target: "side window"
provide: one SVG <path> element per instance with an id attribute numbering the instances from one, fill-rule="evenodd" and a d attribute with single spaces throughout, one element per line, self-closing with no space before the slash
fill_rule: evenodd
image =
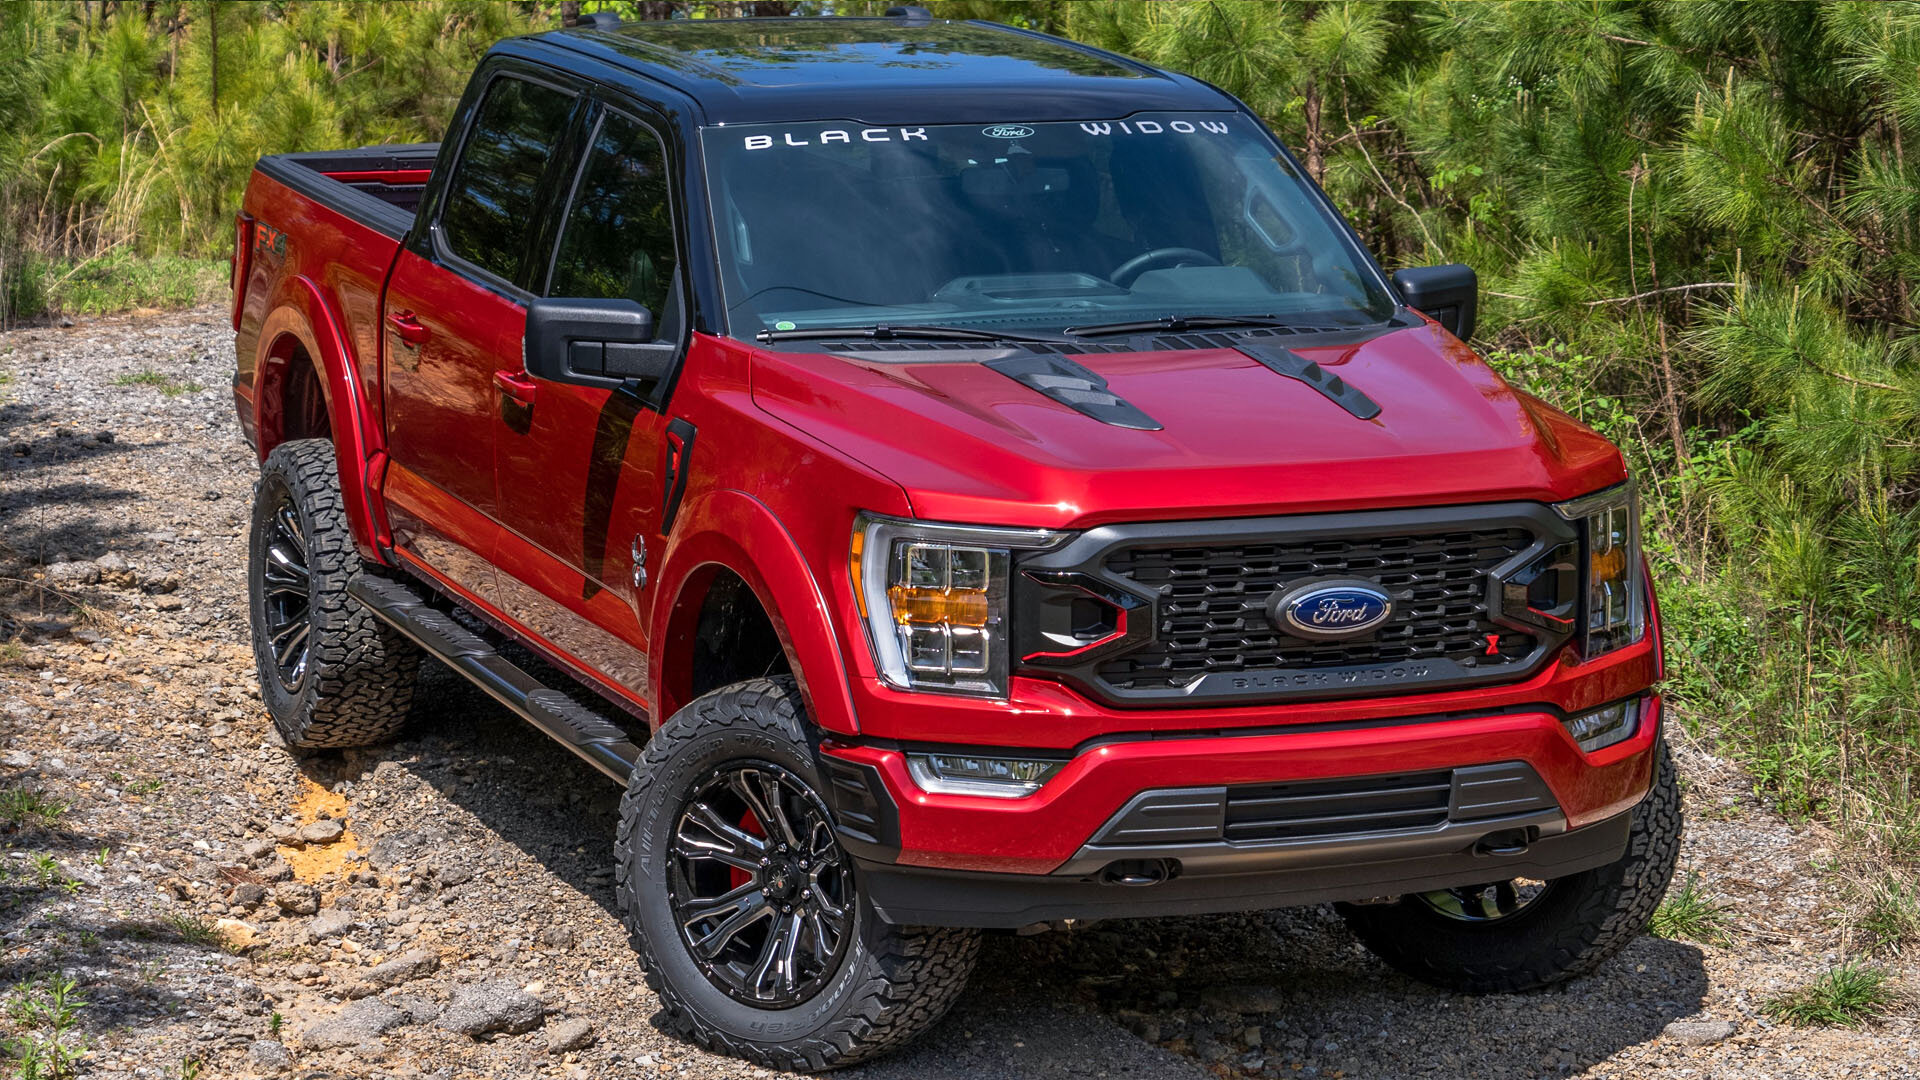
<path id="1" fill-rule="evenodd" d="M 440 224 L 445 242 L 455 255 L 509 282 L 518 282 L 529 230 L 539 216 L 536 198 L 542 174 L 565 130 L 574 98 L 565 92 L 516 78 L 500 77 L 489 86 L 471 128 L 450 184 Z"/>
<path id="2" fill-rule="evenodd" d="M 654 314 L 659 340 L 678 340 L 680 297 L 668 173 L 664 149 L 658 137 L 647 127 L 618 113 L 608 113 L 597 131 L 564 222 L 547 295 L 560 297 L 633 299 Z"/>

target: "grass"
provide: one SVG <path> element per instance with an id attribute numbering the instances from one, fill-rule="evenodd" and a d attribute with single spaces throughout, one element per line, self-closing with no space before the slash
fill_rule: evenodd
<path id="1" fill-rule="evenodd" d="M 71 807 L 68 802 L 50 797 L 40 792 L 24 788 L 0 788 L 0 823 L 16 827 L 31 825 L 49 826 Z"/>
<path id="2" fill-rule="evenodd" d="M 164 923 L 180 942 L 190 945 L 219 948 L 223 946 L 221 937 L 211 924 L 197 917 L 183 913 L 170 913 L 163 918 Z"/>
<path id="3" fill-rule="evenodd" d="M 1649 928 L 1657 936 L 1723 946 L 1727 941 L 1726 929 L 1727 905 L 1712 899 L 1700 886 L 1697 873 L 1690 872 L 1678 887 L 1671 890 L 1656 910 L 1650 921 Z"/>
<path id="4" fill-rule="evenodd" d="M 1898 952 L 1908 943 L 1920 941 L 1920 887 L 1899 876 L 1888 876 L 1867 884 L 1864 889 L 1864 909 L 1856 923 L 1856 929 L 1870 938 L 1875 948 Z"/>
<path id="5" fill-rule="evenodd" d="M 186 308 L 215 298 L 226 284 L 227 263 L 218 259 L 199 259 L 172 255 L 143 257 L 115 255 L 85 263 L 58 267 L 49 275 L 48 306 L 51 311 L 95 315 L 141 308 Z"/>
<path id="6" fill-rule="evenodd" d="M 165 785 L 163 780 L 156 778 L 144 778 L 132 782 L 124 789 L 130 794 L 144 796 L 157 793 L 163 789 Z"/>
<path id="7" fill-rule="evenodd" d="M 114 379 L 113 386 L 148 386 L 157 389 L 164 397 L 171 398 L 205 389 L 202 385 L 192 381 L 176 381 L 172 376 L 148 369 L 137 373 L 121 375 Z"/>
<path id="8" fill-rule="evenodd" d="M 1849 960 L 1829 970 L 1804 987 L 1773 998 L 1763 1004 L 1764 1011 L 1776 1020 L 1799 1026 L 1832 1026 L 1859 1027 L 1878 1019 L 1891 1009 L 1896 1000 L 1890 971 L 1858 960 Z"/>
<path id="9" fill-rule="evenodd" d="M 72 978 L 62 975 L 19 983 L 12 988 L 5 1015 L 23 1034 L 0 1043 L 0 1051 L 13 1060 L 13 1080 L 62 1080 L 77 1075 L 79 1064 L 86 1051 L 86 1039 L 74 1037 L 80 1011 L 87 1005 Z"/>

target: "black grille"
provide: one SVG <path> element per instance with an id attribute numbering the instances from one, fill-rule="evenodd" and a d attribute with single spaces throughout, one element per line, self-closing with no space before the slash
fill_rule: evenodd
<path id="1" fill-rule="evenodd" d="M 1428 772 L 1226 788 L 1224 838 L 1229 841 L 1280 840 L 1437 827 L 1447 821 L 1453 776 L 1451 769 Z"/>
<path id="2" fill-rule="evenodd" d="M 1533 535 L 1517 527 L 1345 540 L 1320 538 L 1217 546 L 1125 549 L 1108 556 L 1107 569 L 1157 595 L 1157 640 L 1099 666 L 1099 677 L 1119 691 L 1174 690 L 1207 673 L 1344 668 L 1446 659 L 1474 672 L 1526 665 L 1538 642 L 1531 636 L 1494 623 L 1488 613 L 1488 572 L 1533 544 Z M 1267 616 L 1265 604 L 1276 589 L 1317 578 L 1360 578 L 1377 584 L 1393 598 L 1394 614 L 1375 634 L 1355 641 L 1310 641 L 1279 632 Z"/>

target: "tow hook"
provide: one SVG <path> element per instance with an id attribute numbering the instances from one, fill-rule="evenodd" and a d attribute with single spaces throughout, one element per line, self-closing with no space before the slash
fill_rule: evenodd
<path id="1" fill-rule="evenodd" d="M 1474 849 L 1476 855 L 1497 857 L 1509 857 L 1525 853 L 1531 844 L 1526 830 L 1508 830 L 1501 832 L 1488 834 L 1480 839 Z"/>
<path id="2" fill-rule="evenodd" d="M 1098 880 L 1103 884 L 1138 887 L 1162 884 L 1180 873 L 1180 861 L 1171 859 L 1151 859 L 1147 860 L 1124 860 L 1111 863 L 1102 870 Z"/>

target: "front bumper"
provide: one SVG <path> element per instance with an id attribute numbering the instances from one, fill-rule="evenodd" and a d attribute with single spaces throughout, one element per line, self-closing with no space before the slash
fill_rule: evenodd
<path id="1" fill-rule="evenodd" d="M 1517 877 L 1557 877 L 1617 860 L 1624 849 L 1631 810 L 1649 790 L 1661 717 L 1661 699 L 1649 693 L 1634 737 L 1590 755 L 1579 749 L 1552 707 L 1498 713 L 1291 725 L 1283 730 L 1120 737 L 1084 745 L 1037 794 L 1018 800 L 932 794 L 917 787 L 907 770 L 906 750 L 896 745 L 827 742 L 822 747 L 843 843 L 860 861 L 865 890 L 889 921 L 933 925 L 1016 926 L 1058 919 L 1201 913 L 1355 899 Z M 1445 821 L 1422 826 L 1284 839 L 1237 840 L 1221 828 L 1220 794 L 1250 785 L 1398 776 L 1414 773 L 1450 776 L 1455 789 Z M 1462 778 L 1499 777 L 1505 769 L 1519 777 L 1528 797 L 1490 810 L 1460 812 Z M 1144 888 L 1116 884 L 1127 877 L 1154 881 Z"/>

